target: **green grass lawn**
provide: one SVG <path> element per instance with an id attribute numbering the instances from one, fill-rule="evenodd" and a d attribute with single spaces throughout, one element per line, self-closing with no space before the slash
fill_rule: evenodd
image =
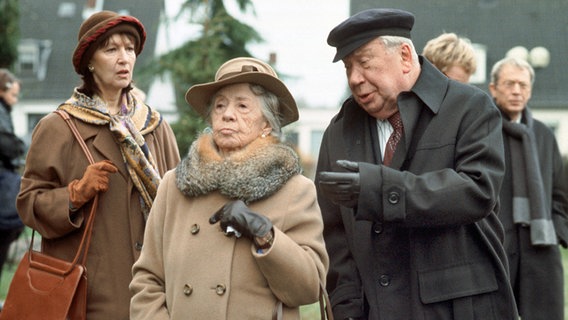
<path id="1" fill-rule="evenodd" d="M 568 300 L 568 274 L 567 276 L 568 270 L 568 250 L 564 249 L 562 249 L 562 263 L 564 266 L 564 319 L 568 319 L 568 302 L 565 301 Z"/>
<path id="2" fill-rule="evenodd" d="M 2 274 L 0 281 L 0 300 L 4 300 L 12 277 L 17 265 L 17 262 L 10 262 L 5 265 L 3 269 Z M 316 303 L 311 305 L 301 307 L 301 311 L 302 319 L 307 320 L 315 320 L 320 318 L 319 309 L 319 305 L 320 304 Z M 564 288 L 565 294 L 565 300 L 568 300 L 568 250 L 562 249 L 563 260 L 564 268 L 564 279 L 565 284 Z M 568 303 L 565 303 L 565 311 L 566 319 L 568 320 Z"/>
<path id="3" fill-rule="evenodd" d="M 0 300 L 4 300 L 10 284 L 11 279 L 13 276 L 16 267 L 11 264 L 6 264 L 3 269 L 2 274 L 0 281 Z"/>
<path id="4" fill-rule="evenodd" d="M 31 236 L 31 229 L 27 228 L 20 236 L 17 242 L 13 243 L 8 257 L 6 262 L 3 267 L 0 282 L 0 300 L 4 301 L 7 292 L 13 275 L 22 256 L 29 247 L 29 240 Z M 34 245 L 35 248 L 35 242 Z"/>

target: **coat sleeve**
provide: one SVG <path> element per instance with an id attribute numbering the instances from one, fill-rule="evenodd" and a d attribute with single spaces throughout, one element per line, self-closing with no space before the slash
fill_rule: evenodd
<path id="1" fill-rule="evenodd" d="M 353 237 L 353 217 L 348 215 L 342 216 L 339 206 L 333 204 L 323 196 L 318 184 L 318 180 L 316 175 L 316 183 L 318 202 L 321 208 L 324 224 L 324 237 L 330 260 L 330 265 L 327 280 L 326 288 L 329 294 L 334 316 L 339 319 L 350 317 L 356 318 L 364 316 L 363 309 L 364 304 L 363 291 L 360 276 L 353 257 L 351 241 Z M 327 129 L 323 137 L 318 159 L 317 172 L 326 171 L 332 171 L 332 167 L 329 152 L 335 148 L 337 143 L 343 140 L 338 137 L 332 137 L 332 130 Z"/>
<path id="2" fill-rule="evenodd" d="M 5 167 L 13 167 L 13 160 L 21 156 L 25 153 L 25 143 L 14 134 L 10 132 L 4 131 L 0 131 L 0 159 Z"/>
<path id="3" fill-rule="evenodd" d="M 130 319 L 135 320 L 169 320 L 169 315 L 166 303 L 165 282 L 165 275 L 163 254 L 163 238 L 165 215 L 167 210 L 168 178 L 167 173 L 159 187 L 155 202 L 153 204 L 147 223 L 144 235 L 144 244 L 139 258 L 133 266 L 133 278 L 130 285 L 130 290 L 133 296 L 131 300 L 130 311 Z"/>
<path id="4" fill-rule="evenodd" d="M 408 227 L 447 227 L 471 224 L 488 216 L 494 209 L 497 204 L 505 166 L 504 159 L 501 119 L 498 111 L 486 95 L 480 93 L 463 102 L 462 113 L 447 110 L 433 117 L 417 145 L 407 171 L 401 171 L 380 165 L 360 163 L 361 190 L 356 218 L 362 220 L 392 222 Z M 446 105 L 452 107 L 458 102 L 455 100 Z"/>
<path id="5" fill-rule="evenodd" d="M 11 117 L 11 115 L 2 108 L 4 107 L 0 105 L 0 159 L 4 164 L 4 166 L 11 169 L 12 167 L 11 161 L 21 156 L 25 153 L 25 143 L 21 139 L 17 137 L 14 133 Z"/>
<path id="6" fill-rule="evenodd" d="M 69 208 L 69 194 L 66 186 L 74 179 L 80 178 L 88 164 L 87 160 L 69 128 L 58 115 L 51 113 L 42 119 L 36 126 L 33 132 L 31 143 L 26 159 L 25 169 L 21 182 L 21 188 L 16 203 L 18 211 L 24 223 L 39 232 L 43 237 L 51 239 L 63 236 L 79 228 L 83 220 L 82 208 L 71 218 Z"/>
<path id="7" fill-rule="evenodd" d="M 255 252 L 253 247 L 253 254 L 261 271 L 265 277 L 274 295 L 287 306 L 292 307 L 314 303 L 319 299 L 320 282 L 325 283 L 325 278 L 328 268 L 329 262 L 322 233 L 323 225 L 320 209 L 317 202 L 315 188 L 312 181 L 302 175 L 294 176 L 274 197 L 280 198 L 271 201 L 288 204 L 280 209 L 286 211 L 281 215 L 285 217 L 283 222 L 274 227 L 275 235 L 273 246 L 264 253 Z"/>

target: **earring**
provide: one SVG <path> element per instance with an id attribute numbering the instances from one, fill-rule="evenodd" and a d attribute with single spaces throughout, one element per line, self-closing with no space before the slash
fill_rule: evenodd
<path id="1" fill-rule="evenodd" d="M 94 66 L 90 65 L 89 64 L 88 69 L 91 73 L 92 72 L 94 71 Z"/>
<path id="2" fill-rule="evenodd" d="M 264 133 L 262 133 L 261 138 L 266 138 L 266 134 Z"/>

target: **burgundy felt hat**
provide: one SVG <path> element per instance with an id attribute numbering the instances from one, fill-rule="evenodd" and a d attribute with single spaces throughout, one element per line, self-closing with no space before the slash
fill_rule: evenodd
<path id="1" fill-rule="evenodd" d="M 88 61 L 97 47 L 92 44 L 98 44 L 102 39 L 106 39 L 111 35 L 117 33 L 126 33 L 130 34 L 136 38 L 137 42 L 136 54 L 138 55 L 142 51 L 146 37 L 145 29 L 143 25 L 139 20 L 132 16 L 119 15 L 118 13 L 110 11 L 101 11 L 92 15 L 81 24 L 78 35 L 78 43 L 74 51 L 72 61 L 76 72 L 82 75 L 86 73 Z"/>

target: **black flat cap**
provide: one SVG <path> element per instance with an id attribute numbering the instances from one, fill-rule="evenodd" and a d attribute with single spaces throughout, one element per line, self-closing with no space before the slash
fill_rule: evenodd
<path id="1" fill-rule="evenodd" d="M 332 62 L 337 62 L 366 43 L 380 36 L 398 36 L 410 38 L 410 32 L 414 23 L 414 15 L 407 11 L 396 9 L 387 9 L 381 8 L 379 9 L 370 9 L 362 11 L 352 16 L 335 27 L 328 35 L 327 42 L 329 45 L 337 48 L 337 52 Z"/>

